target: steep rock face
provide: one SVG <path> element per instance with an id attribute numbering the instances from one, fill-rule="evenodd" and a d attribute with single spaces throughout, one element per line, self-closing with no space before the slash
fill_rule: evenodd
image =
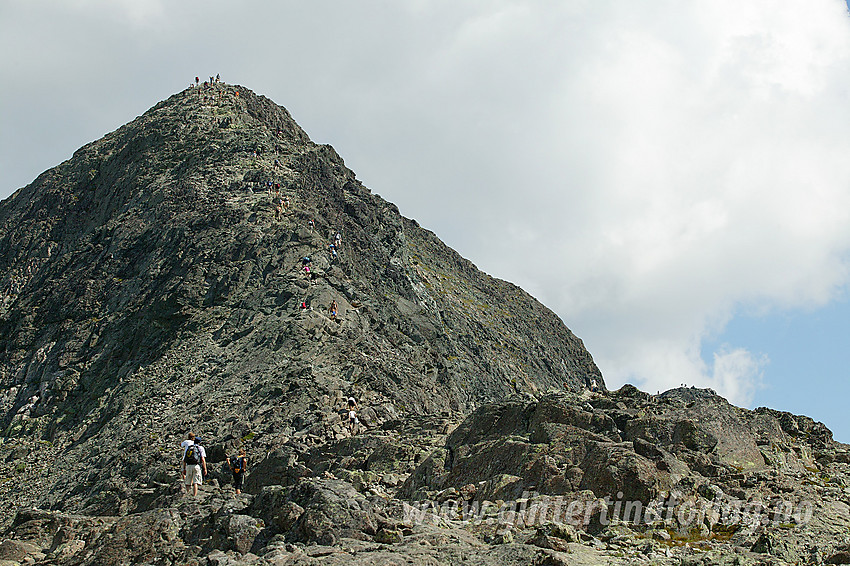
<path id="1" fill-rule="evenodd" d="M 71 159 L 43 174 L 0 205 L 0 414 L 10 463 L 23 478 L 47 470 L 76 469 L 73 477 L 57 472 L 27 488 L 23 498 L 66 509 L 108 513 L 127 512 L 127 491 L 167 476 L 163 458 L 189 428 L 212 440 L 211 461 L 220 462 L 226 450 L 252 438 L 257 451 L 272 448 L 294 435 L 309 443 L 345 436 L 337 411 L 349 393 L 360 399 L 363 419 L 376 425 L 401 413 L 462 413 L 515 392 L 583 389 L 591 379 L 604 383 L 588 352 L 557 316 L 516 286 L 488 276 L 361 184 L 331 147 L 314 144 L 284 109 L 240 86 L 219 85 L 178 93 L 120 129 L 80 149 Z M 337 317 L 328 312 L 333 300 L 338 306 Z M 42 439 L 38 445 L 14 439 Z M 131 449 L 132 462 L 121 455 Z"/>

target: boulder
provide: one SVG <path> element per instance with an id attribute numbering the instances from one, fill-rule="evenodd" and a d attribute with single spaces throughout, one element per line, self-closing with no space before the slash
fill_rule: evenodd
<path id="1" fill-rule="evenodd" d="M 35 545 L 27 542 L 11 539 L 5 539 L 0 544 L 0 560 L 5 560 L 17 562 L 21 562 L 27 557 L 41 551 L 41 549 Z"/>
<path id="2" fill-rule="evenodd" d="M 275 486 L 265 486 L 255 497 L 248 512 L 251 516 L 260 518 L 275 533 L 286 533 L 290 531 L 304 512 L 302 507 L 290 499 L 292 491 L 291 487 Z"/>
<path id="3" fill-rule="evenodd" d="M 250 468 L 243 487 L 247 493 L 257 494 L 264 486 L 277 485 L 287 486 L 295 484 L 300 479 L 314 475 L 313 471 L 299 462 L 299 458 L 293 449 L 281 448 L 270 453 L 258 463 Z"/>
<path id="4" fill-rule="evenodd" d="M 366 539 L 375 535 L 379 523 L 378 512 L 372 504 L 349 484 L 340 480 L 314 479 L 307 479 L 294 486 L 288 495 L 288 499 L 304 509 L 300 516 L 290 531 L 294 539 L 303 542 L 316 542 L 320 544 L 331 544 L 342 537 L 358 539 Z"/>
<path id="5" fill-rule="evenodd" d="M 243 554 L 250 552 L 255 540 L 262 531 L 265 525 L 262 520 L 246 515 L 231 515 L 224 521 L 224 529 L 229 545 L 230 549 Z"/>

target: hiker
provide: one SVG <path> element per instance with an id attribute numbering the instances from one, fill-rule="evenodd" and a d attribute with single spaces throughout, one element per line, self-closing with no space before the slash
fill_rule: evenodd
<path id="1" fill-rule="evenodd" d="M 333 300 L 329 308 L 330 314 L 331 319 L 336 319 L 338 308 L 337 301 Z"/>
<path id="2" fill-rule="evenodd" d="M 598 391 L 598 385 L 596 380 L 592 378 L 591 382 L 590 389 L 592 393 L 597 393 Z"/>
<path id="3" fill-rule="evenodd" d="M 308 309 L 308 304 L 307 306 L 306 300 L 302 300 L 301 304 L 300 305 L 300 309 L 303 311 Z"/>
<path id="4" fill-rule="evenodd" d="M 245 473 L 248 463 L 248 459 L 244 448 L 240 448 L 239 452 L 239 456 L 232 460 L 228 456 L 227 462 L 230 467 L 233 474 L 234 482 L 234 488 L 237 495 L 241 494 L 242 487 Z"/>
<path id="5" fill-rule="evenodd" d="M 215 79 L 216 83 L 219 83 L 220 81 L 220 74 L 217 73 Z"/>
<path id="6" fill-rule="evenodd" d="M 310 230 L 311 234 L 313 230 L 315 225 L 314 221 L 311 218 L 308 222 L 308 226 Z"/>
<path id="7" fill-rule="evenodd" d="M 356 413 L 355 405 L 352 406 L 353 398 L 349 398 L 348 423 L 349 432 L 353 435 L 356 435 L 359 423 L 359 419 L 357 418 Z"/>
<path id="8" fill-rule="evenodd" d="M 206 455 L 203 447 L 199 438 L 194 438 L 193 443 L 187 445 L 183 453 L 182 466 L 182 475 L 187 494 L 191 486 L 193 496 L 197 496 L 198 487 L 203 481 L 203 476 L 207 474 Z"/>
<path id="9" fill-rule="evenodd" d="M 329 244 L 328 248 L 331 255 L 331 261 L 336 260 L 338 255 L 336 250 L 336 246 L 333 244 Z"/>
<path id="10" fill-rule="evenodd" d="M 338 232 L 337 232 L 334 239 L 336 247 L 339 248 L 341 247 L 341 234 Z"/>
<path id="11" fill-rule="evenodd" d="M 196 87 L 199 86 L 199 77 L 196 76 L 195 79 L 195 85 Z"/>

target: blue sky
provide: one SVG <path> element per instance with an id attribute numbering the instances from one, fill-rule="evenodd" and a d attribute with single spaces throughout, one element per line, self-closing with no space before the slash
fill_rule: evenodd
<path id="1" fill-rule="evenodd" d="M 195 79 L 220 73 L 225 81 L 241 83 L 286 107 L 316 142 L 331 143 L 364 183 L 492 275 L 515 282 L 553 309 L 586 344 L 611 388 L 630 382 L 652 392 L 685 383 L 715 389 L 735 403 L 801 412 L 827 423 L 841 440 L 850 441 L 845 408 L 850 267 L 850 22 L 844 0 L 728 0 L 551 2 L 538 0 L 304 2 L 119 0 L 0 0 L 0 194 L 4 198 L 89 142 L 127 122 Z"/>
<path id="2" fill-rule="evenodd" d="M 756 390 L 751 406 L 766 406 L 816 417 L 829 426 L 837 440 L 850 442 L 850 420 L 847 413 L 847 403 L 850 396 L 850 304 L 845 297 L 836 300 L 822 308 L 804 311 L 796 310 L 761 314 L 739 315 L 730 321 L 721 335 L 703 344 L 703 356 L 709 359 L 712 352 L 725 344 L 734 344 L 754 352 L 765 353 L 769 358 L 764 365 L 761 387 Z"/>

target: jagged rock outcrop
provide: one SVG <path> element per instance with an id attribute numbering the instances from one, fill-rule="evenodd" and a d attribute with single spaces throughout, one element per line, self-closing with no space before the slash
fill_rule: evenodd
<path id="1" fill-rule="evenodd" d="M 484 405 L 458 424 L 449 417 L 407 416 L 353 436 L 310 446 L 292 440 L 254 464 L 247 494 L 235 496 L 225 475 L 203 487 L 197 499 L 181 495 L 176 485 L 163 486 L 157 499 L 125 516 L 94 516 L 25 509 L 17 513 L 0 553 L 50 564 L 194 563 L 247 565 L 416 563 L 433 564 L 745 564 L 842 563 L 850 547 L 850 446 L 828 441 L 828 431 L 807 418 L 776 411 L 736 409 L 709 391 L 679 388 L 653 397 L 628 386 L 607 394 L 553 394 Z M 660 435 L 687 416 L 689 436 L 701 439 L 714 424 L 699 421 L 700 410 L 689 416 L 686 408 L 697 400 L 707 407 L 724 405 L 739 427 L 726 442 L 694 443 L 687 439 L 666 446 L 643 439 L 648 433 Z M 754 442 L 763 457 L 760 463 L 746 468 L 725 463 L 731 448 L 746 454 Z"/>

